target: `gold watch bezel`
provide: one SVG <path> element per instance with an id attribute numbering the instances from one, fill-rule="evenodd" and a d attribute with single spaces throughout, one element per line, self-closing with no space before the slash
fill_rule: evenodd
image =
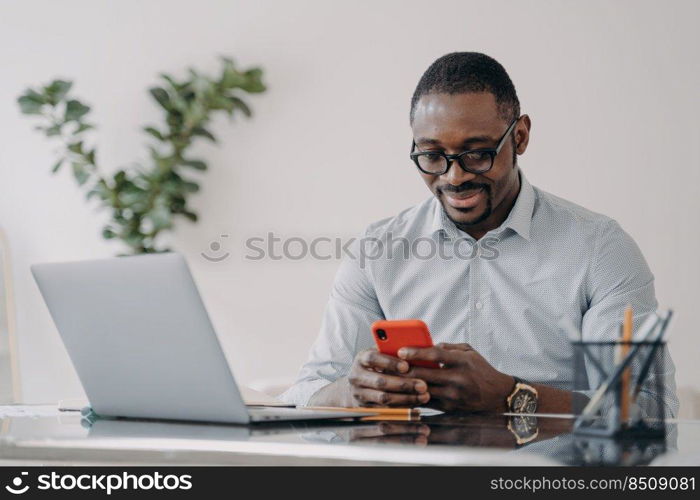
<path id="1" fill-rule="evenodd" d="M 524 382 L 518 381 L 515 385 L 513 390 L 507 399 L 507 408 L 510 413 L 521 413 L 513 409 L 511 405 L 513 399 L 517 393 L 521 390 L 526 390 L 534 394 L 536 406 L 538 402 L 538 393 L 537 389 L 530 385 Z M 525 412 L 521 414 L 526 414 Z"/>
<path id="2" fill-rule="evenodd" d="M 539 433 L 539 429 L 537 425 L 537 417 L 531 416 L 527 414 L 522 414 L 522 416 L 513 416 L 509 417 L 507 428 L 513 435 L 516 439 L 516 444 L 520 446 L 528 443 L 534 440 L 538 437 Z M 524 437 L 519 434 L 514 423 L 514 419 L 525 419 L 530 418 L 534 420 L 535 429 L 533 433 L 528 436 Z"/>

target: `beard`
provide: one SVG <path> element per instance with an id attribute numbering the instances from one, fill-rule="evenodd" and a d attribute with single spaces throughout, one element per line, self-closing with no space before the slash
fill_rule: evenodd
<path id="1" fill-rule="evenodd" d="M 468 182 L 456 187 L 443 188 L 438 190 L 439 195 L 438 198 L 442 206 L 443 211 L 449 220 L 454 223 L 457 228 L 464 230 L 479 224 L 489 218 L 493 212 L 493 206 L 491 194 L 491 187 L 486 184 L 476 184 L 471 182 Z M 480 214 L 473 215 L 471 219 L 456 219 L 450 213 L 451 209 L 466 215 L 473 213 L 478 209 L 477 207 L 461 209 L 447 205 L 442 195 L 444 190 L 454 193 L 458 193 L 461 191 L 473 190 L 481 187 L 486 195 L 486 206 Z"/>
<path id="2" fill-rule="evenodd" d="M 456 227 L 463 230 L 479 224 L 489 218 L 493 212 L 492 202 L 490 196 L 487 199 L 487 204 L 483 212 L 470 220 L 457 220 L 451 216 L 444 203 L 441 200 L 443 210 L 448 218 L 450 220 L 454 223 Z M 452 210 L 456 210 L 465 213 L 473 212 L 473 209 L 468 209 L 466 210 L 450 207 Z"/>
<path id="3" fill-rule="evenodd" d="M 437 189 L 436 195 L 442 206 L 443 211 L 449 220 L 459 229 L 465 231 L 485 221 L 492 215 L 494 210 L 492 192 L 491 186 L 487 184 L 475 183 L 469 181 L 457 186 L 444 186 Z M 483 189 L 486 195 L 486 206 L 480 214 L 475 214 L 476 207 L 462 209 L 446 205 L 443 196 L 444 191 L 455 193 L 479 188 Z M 513 168 L 518 169 L 516 146 L 514 135 L 511 139 L 513 147 L 512 158 Z M 465 219 L 458 220 L 450 214 L 451 209 L 462 214 L 473 214 L 471 219 L 463 220 Z"/>

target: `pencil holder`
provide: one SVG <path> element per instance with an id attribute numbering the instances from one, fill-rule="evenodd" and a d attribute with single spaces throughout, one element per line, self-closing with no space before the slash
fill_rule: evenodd
<path id="1" fill-rule="evenodd" d="M 589 398 L 573 410 L 578 414 L 574 427 L 574 433 L 586 435 L 653 438 L 665 436 L 665 394 L 666 389 L 664 378 L 666 354 L 666 342 L 649 342 L 639 341 L 627 342 L 605 341 L 589 342 L 578 341 L 572 343 L 574 352 L 574 390 L 583 392 Z"/>

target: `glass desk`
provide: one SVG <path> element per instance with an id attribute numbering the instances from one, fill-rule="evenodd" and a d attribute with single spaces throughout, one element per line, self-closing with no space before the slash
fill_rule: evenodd
<path id="1" fill-rule="evenodd" d="M 438 415 L 415 421 L 348 421 L 265 424 L 245 426 L 117 419 L 84 420 L 78 412 L 58 412 L 54 407 L 0 407 L 0 465 L 94 465 L 138 464 L 159 465 L 199 464 L 236 465 L 673 465 L 700 465 L 700 421 L 675 421 L 668 424 L 667 438 L 663 440 L 622 442 L 607 439 L 575 437 L 571 432 L 573 419 L 558 417 L 510 417 L 502 415 Z"/>

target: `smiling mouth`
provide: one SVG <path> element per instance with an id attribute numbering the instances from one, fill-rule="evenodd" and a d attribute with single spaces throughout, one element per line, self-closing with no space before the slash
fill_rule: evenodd
<path id="1" fill-rule="evenodd" d="M 443 192 L 444 197 L 448 204 L 454 208 L 462 209 L 467 208 L 472 208 L 482 201 L 484 194 L 484 187 L 468 190 L 457 193 Z"/>

